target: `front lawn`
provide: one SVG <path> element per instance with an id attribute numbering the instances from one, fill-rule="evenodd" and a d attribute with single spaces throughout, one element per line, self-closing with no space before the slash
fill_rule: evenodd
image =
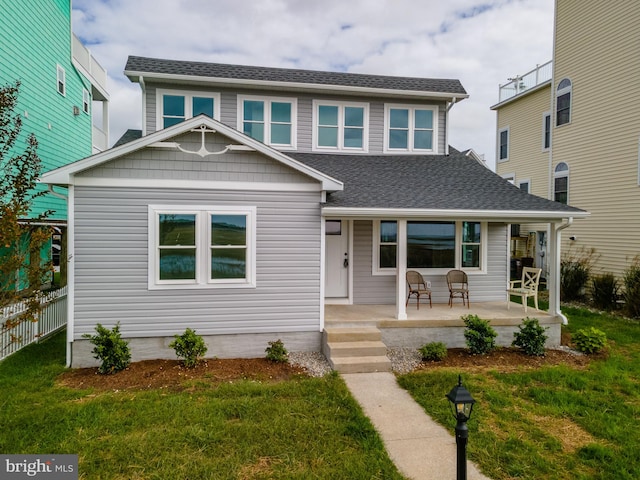
<path id="1" fill-rule="evenodd" d="M 593 326 L 604 331 L 609 339 L 610 353 L 608 358 L 595 360 L 585 369 L 577 369 L 564 365 L 504 372 L 497 370 L 463 374 L 463 382 L 477 401 L 470 421 L 469 456 L 492 479 L 640 479 L 640 333 L 640 323 L 576 308 L 562 308 L 569 319 L 568 331 L 574 332 L 581 328 Z M 444 395 L 456 384 L 458 373 L 455 369 L 434 369 L 402 375 L 398 380 L 433 418 L 453 432 L 455 423 Z"/>
<path id="2" fill-rule="evenodd" d="M 324 378 L 305 378 L 273 383 L 242 380 L 213 385 L 199 382 L 180 392 L 161 389 L 116 391 L 76 390 L 57 385 L 56 379 L 64 370 L 65 335 L 63 331 L 42 344 L 30 346 L 0 363 L 0 451 L 4 453 L 39 454 L 72 453 L 79 455 L 80 478 L 87 479 L 347 479 L 403 479 L 389 459 L 377 434 L 338 376 L 330 375 Z"/>

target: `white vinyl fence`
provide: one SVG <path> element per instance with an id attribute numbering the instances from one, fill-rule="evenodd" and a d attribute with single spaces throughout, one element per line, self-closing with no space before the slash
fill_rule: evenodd
<path id="1" fill-rule="evenodd" d="M 11 328 L 5 328 L 6 322 L 13 319 L 26 310 L 26 302 L 20 302 L 4 308 L 0 313 L 0 361 L 30 344 L 48 336 L 66 325 L 67 317 L 67 286 L 52 291 L 43 296 L 41 300 L 42 309 L 38 315 L 38 320 L 34 322 L 24 321 Z"/>

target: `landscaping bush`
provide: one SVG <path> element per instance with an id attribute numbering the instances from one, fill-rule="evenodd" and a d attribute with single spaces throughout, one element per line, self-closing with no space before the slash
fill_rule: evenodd
<path id="1" fill-rule="evenodd" d="M 640 318 L 640 259 L 636 257 L 633 263 L 629 268 L 625 270 L 623 279 L 624 287 L 623 297 L 625 304 L 625 310 L 627 315 L 632 318 Z"/>
<path id="2" fill-rule="evenodd" d="M 265 350 L 267 359 L 273 362 L 282 363 L 288 362 L 288 352 L 284 346 L 283 342 L 279 339 L 276 341 L 269 342 L 268 346 Z"/>
<path id="3" fill-rule="evenodd" d="M 603 310 L 611 310 L 615 308 L 616 304 L 619 287 L 618 282 L 614 275 L 610 273 L 605 273 L 605 274 L 594 276 L 591 281 L 591 296 L 593 304 L 596 308 Z"/>
<path id="4" fill-rule="evenodd" d="M 188 368 L 192 368 L 196 366 L 207 351 L 209 349 L 201 336 L 196 334 L 194 330 L 187 328 L 183 334 L 174 336 L 175 339 L 169 345 L 169 347 L 174 349 L 177 356 L 183 359 L 184 366 Z"/>
<path id="5" fill-rule="evenodd" d="M 593 327 L 578 330 L 573 336 L 573 341 L 579 351 L 587 354 L 596 353 L 603 349 L 606 345 L 607 341 L 606 334 L 602 331 Z"/>
<path id="6" fill-rule="evenodd" d="M 594 258 L 594 249 L 582 250 L 576 253 L 569 252 L 561 258 L 560 275 L 560 289 L 561 297 L 562 301 L 580 300 L 584 298 L 585 290 L 587 286 Z"/>
<path id="7" fill-rule="evenodd" d="M 445 344 L 441 342 L 432 342 L 426 344 L 419 348 L 419 352 L 420 352 L 422 356 L 422 360 L 431 361 L 440 361 L 447 357 L 447 348 Z"/>
<path id="8" fill-rule="evenodd" d="M 495 347 L 495 339 L 497 335 L 496 331 L 490 326 L 489 321 L 483 320 L 476 315 L 471 314 L 461 317 L 466 326 L 464 334 L 467 346 L 472 354 L 483 354 L 491 352 Z"/>
<path id="9" fill-rule="evenodd" d="M 118 322 L 112 330 L 103 327 L 99 322 L 95 328 L 97 335 L 84 334 L 83 337 L 89 339 L 94 346 L 92 351 L 94 358 L 98 359 L 102 362 L 97 371 L 102 374 L 112 374 L 120 371 L 124 369 L 130 364 L 131 358 L 130 350 L 127 342 L 121 338 Z"/>
<path id="10" fill-rule="evenodd" d="M 544 356 L 545 352 L 545 343 L 548 337 L 545 333 L 546 329 L 540 325 L 538 319 L 526 317 L 523 321 L 521 325 L 519 325 L 519 331 L 514 333 L 514 340 L 511 345 L 521 348 L 526 355 L 533 356 Z"/>

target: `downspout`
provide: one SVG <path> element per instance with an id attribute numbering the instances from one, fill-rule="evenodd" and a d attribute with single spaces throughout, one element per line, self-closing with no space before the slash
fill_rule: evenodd
<path id="1" fill-rule="evenodd" d="M 554 229 L 554 233 L 555 237 L 554 241 L 555 245 L 555 250 L 554 254 L 555 258 L 555 270 L 554 274 L 555 280 L 554 290 L 553 294 L 555 299 L 554 304 L 554 314 L 561 318 L 563 325 L 568 325 L 568 318 L 560 311 L 560 290 L 559 286 L 560 280 L 560 245 L 561 231 L 571 226 L 573 222 L 573 217 L 569 217 L 566 223 Z"/>
<path id="2" fill-rule="evenodd" d="M 68 200 L 68 197 L 53 190 L 53 185 L 51 184 L 49 184 L 47 185 L 48 189 L 48 193 L 49 193 L 55 197 L 66 201 Z"/>
<path id="3" fill-rule="evenodd" d="M 147 135 L 146 116 L 147 118 L 146 111 L 147 106 L 146 95 L 146 87 L 144 77 L 140 75 L 139 79 L 139 83 L 141 87 L 142 105 L 142 123 L 141 128 L 143 137 Z M 158 130 L 157 125 L 155 130 Z"/>
<path id="4" fill-rule="evenodd" d="M 445 155 L 449 155 L 449 140 L 448 142 L 449 134 L 449 113 L 454 104 L 457 102 L 457 97 L 453 96 L 451 101 L 446 108 L 445 129 Z"/>

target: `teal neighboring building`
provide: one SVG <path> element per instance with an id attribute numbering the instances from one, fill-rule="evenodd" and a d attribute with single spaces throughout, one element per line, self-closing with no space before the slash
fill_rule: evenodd
<path id="1" fill-rule="evenodd" d="M 5 85 L 21 80 L 17 112 L 22 116 L 23 124 L 21 134 L 15 148 L 18 153 L 24 151 L 26 138 L 32 132 L 38 140 L 38 153 L 43 163 L 43 172 L 57 168 L 108 148 L 108 94 L 106 88 L 107 74 L 71 30 L 71 0 L 0 0 L 0 84 Z M 67 209 L 65 189 L 58 189 L 55 194 L 48 193 L 36 199 L 31 214 L 32 218 L 47 210 L 54 211 L 46 220 L 56 226 L 53 240 L 53 255 L 55 264 L 59 242 L 66 229 Z"/>

